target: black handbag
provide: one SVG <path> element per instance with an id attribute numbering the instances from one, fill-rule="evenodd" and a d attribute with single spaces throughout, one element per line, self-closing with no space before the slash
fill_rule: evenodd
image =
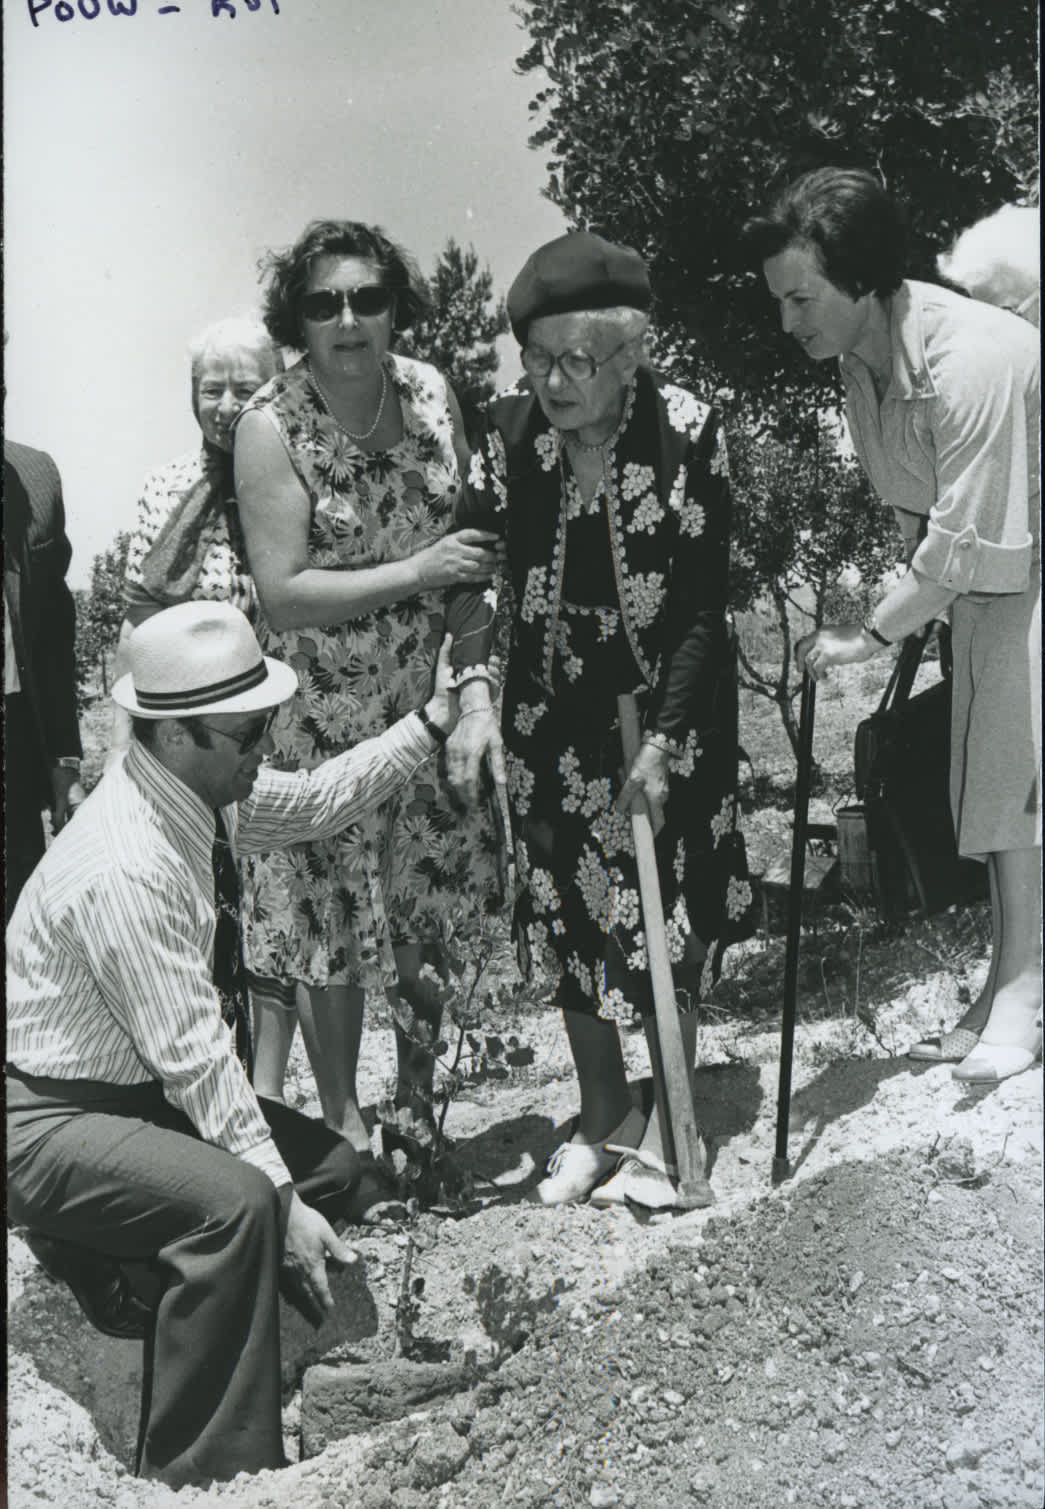
<path id="1" fill-rule="evenodd" d="M 863 802 L 875 893 L 883 915 L 894 918 L 915 912 L 927 917 L 954 904 L 978 900 L 988 894 L 987 866 L 958 856 L 949 796 L 951 683 L 950 630 L 942 624 L 938 627 L 941 679 L 913 697 L 911 692 L 925 648 L 933 633 L 933 625 L 904 641 L 877 711 L 858 725 L 854 745 L 854 774 L 857 797 Z"/>

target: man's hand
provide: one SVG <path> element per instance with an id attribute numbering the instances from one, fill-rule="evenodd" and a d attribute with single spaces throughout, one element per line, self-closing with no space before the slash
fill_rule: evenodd
<path id="1" fill-rule="evenodd" d="M 78 772 L 72 768 L 55 765 L 51 771 L 51 780 L 53 795 L 52 818 L 52 830 L 56 835 L 74 814 L 79 805 L 86 799 L 86 794 L 80 783 Z"/>
<path id="2" fill-rule="evenodd" d="M 645 743 L 641 746 L 615 804 L 616 811 L 623 813 L 631 812 L 635 797 L 641 794 L 645 796 L 654 833 L 658 833 L 664 824 L 664 810 L 669 790 L 669 758 L 666 752 L 655 745 Z"/>
<path id="3" fill-rule="evenodd" d="M 296 1299 L 317 1327 L 334 1305 L 326 1269 L 327 1260 L 331 1260 L 343 1267 L 358 1262 L 358 1254 L 340 1241 L 327 1221 L 319 1212 L 305 1204 L 295 1192 L 291 1194 L 283 1252 L 283 1267 L 294 1291 Z"/>

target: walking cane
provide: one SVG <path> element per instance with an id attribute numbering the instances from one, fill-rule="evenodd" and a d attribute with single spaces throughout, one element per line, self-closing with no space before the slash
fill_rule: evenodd
<path id="1" fill-rule="evenodd" d="M 631 817 L 637 859 L 640 894 L 650 968 L 657 1030 L 668 1100 L 668 1107 L 679 1175 L 677 1208 L 686 1210 L 707 1206 L 714 1198 L 704 1171 L 702 1152 L 695 1117 L 689 1068 L 686 1062 L 668 950 L 652 826 L 646 797 L 640 793 L 632 802 Z M 622 695 L 617 698 L 626 770 L 632 765 L 640 746 L 639 720 L 634 696 Z"/>
<path id="2" fill-rule="evenodd" d="M 788 908 L 775 1154 L 772 1167 L 772 1183 L 777 1184 L 790 1175 L 788 1152 L 792 1065 L 797 1002 L 798 962 L 801 930 L 808 810 L 811 783 L 813 731 L 815 704 L 815 682 L 807 670 L 802 683 L 796 787 Z"/>

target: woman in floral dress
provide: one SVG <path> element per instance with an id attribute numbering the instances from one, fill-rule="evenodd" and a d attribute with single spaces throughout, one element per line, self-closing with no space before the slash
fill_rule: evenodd
<path id="1" fill-rule="evenodd" d="M 471 528 L 450 532 L 465 448 L 457 399 L 435 368 L 392 354 L 390 343 L 422 307 L 423 287 L 412 263 L 380 230 L 356 222 L 311 223 L 291 250 L 269 256 L 265 319 L 274 340 L 305 351 L 305 357 L 262 389 L 237 423 L 236 484 L 250 564 L 262 609 L 261 637 L 266 650 L 296 667 L 301 688 L 273 728 L 281 768 L 310 768 L 425 702 L 443 631 L 443 589 L 464 580 L 487 582 L 496 563 L 492 535 Z M 402 998 L 435 1031 L 439 1017 L 438 988 L 419 975 L 426 964 L 441 972 L 443 943 L 496 887 L 482 860 L 494 838 L 478 815 L 464 822 L 444 784 L 426 769 L 378 812 L 329 843 L 300 847 L 251 862 L 244 885 L 244 939 L 255 1007 L 255 1084 L 260 1094 L 280 1097 L 297 1001 L 325 1118 L 359 1148 L 368 1145 L 355 1087 L 365 994 L 384 991 Z M 432 1060 L 400 1033 L 398 1103 L 428 1117 Z"/>
<path id="2" fill-rule="evenodd" d="M 538 1193 L 547 1205 L 592 1196 L 603 1205 L 630 1199 L 658 1207 L 675 1203 L 672 1156 L 629 811 L 632 797 L 642 790 L 653 813 L 665 918 L 689 1064 L 695 1055 L 696 1003 L 717 972 L 724 946 L 751 902 L 735 831 L 736 691 L 726 606 L 730 509 L 726 458 L 717 422 L 708 407 L 641 364 L 650 292 L 645 266 L 636 252 L 578 232 L 544 246 L 531 257 L 510 290 L 508 306 L 529 382 L 493 401 L 487 436 L 473 458 L 458 520 L 497 530 L 506 539 L 511 640 L 500 724 L 494 710 L 488 666 L 498 607 L 496 593 L 466 585 L 451 592 L 448 612 L 462 713 L 448 750 L 450 776 L 465 797 L 474 795 L 482 757 L 509 789 L 521 891 L 515 914 L 518 945 L 554 977 L 581 1087 L 577 1133 L 553 1157 Z M 644 1015 L 657 1107 L 647 1124 L 631 1106 L 616 1019 L 637 1009 Z M 643 730 L 641 748 L 625 778 L 617 696 L 635 695 Z M 598 1189 L 623 1147 L 627 1152 L 615 1177 Z"/>

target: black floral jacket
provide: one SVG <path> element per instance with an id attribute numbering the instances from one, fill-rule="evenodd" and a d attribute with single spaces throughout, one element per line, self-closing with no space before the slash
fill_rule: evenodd
<path id="1" fill-rule="evenodd" d="M 726 614 L 731 506 L 727 458 L 717 416 L 690 393 L 647 369 L 638 370 L 629 417 L 611 458 L 614 483 L 604 504 L 621 615 L 640 685 L 650 691 L 645 726 L 682 746 L 690 729 L 706 728 L 730 641 Z M 512 601 L 511 652 L 548 693 L 558 689 L 555 648 L 563 591 L 565 523 L 561 433 L 551 426 L 528 384 L 522 383 L 490 402 L 486 426 L 455 512 L 455 524 L 493 530 L 506 538 Z M 453 660 L 457 679 L 488 665 L 497 607 L 497 589 L 458 587 L 448 593 L 447 626 L 454 637 Z"/>

